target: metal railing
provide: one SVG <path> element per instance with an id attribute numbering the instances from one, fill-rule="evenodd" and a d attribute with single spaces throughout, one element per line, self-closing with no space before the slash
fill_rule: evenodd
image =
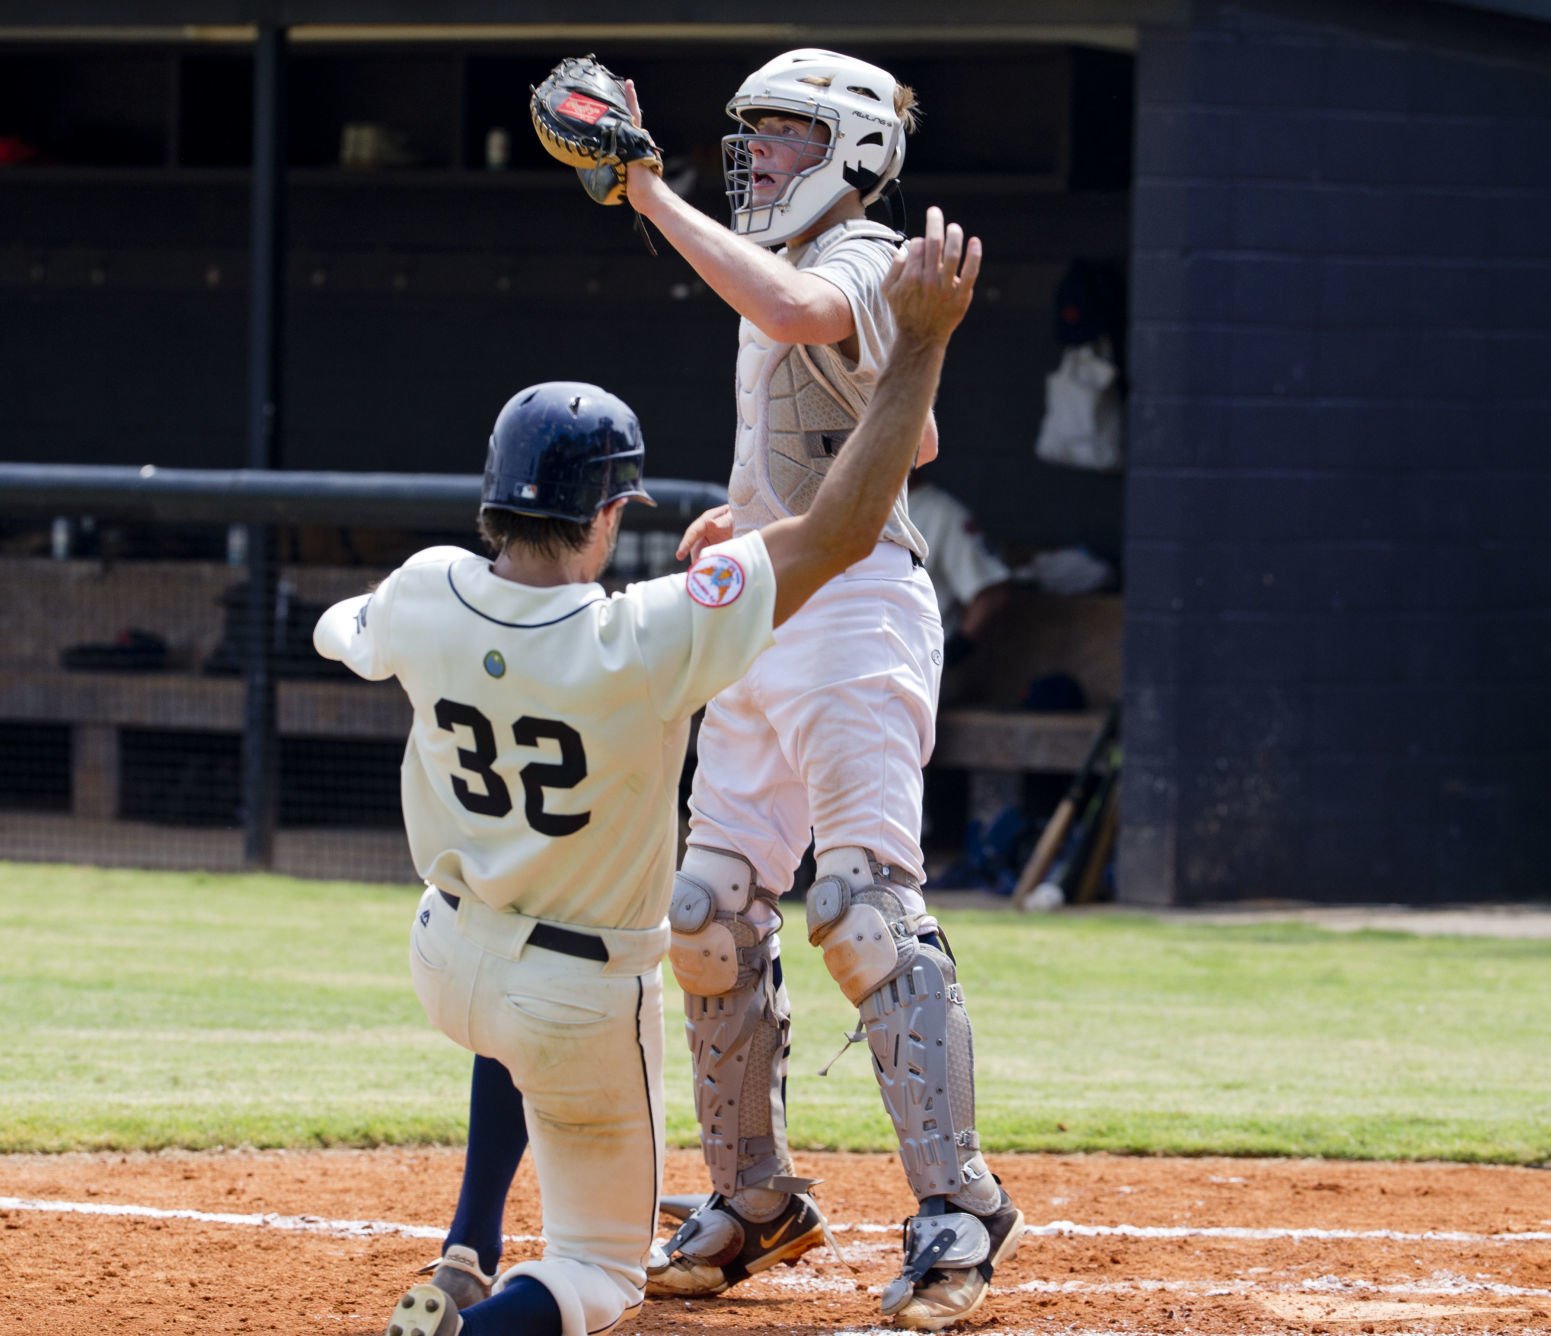
<path id="1" fill-rule="evenodd" d="M 59 585 L 46 563 L 15 566 L 3 595 L 7 616 L 22 632 L 0 651 L 0 724 L 26 739 L 41 729 L 69 729 L 69 810 L 113 820 L 146 804 L 142 774 L 147 747 L 188 745 L 190 757 L 236 726 L 241 739 L 234 816 L 241 829 L 243 865 L 273 868 L 278 814 L 296 806 L 297 792 L 277 793 L 282 745 L 375 747 L 373 766 L 395 765 L 388 736 L 398 732 L 398 700 L 354 691 L 347 682 L 298 681 L 329 666 L 311 662 L 307 597 L 325 600 L 364 588 L 417 546 L 384 560 L 380 541 L 359 575 L 333 568 L 297 585 L 294 538 L 302 526 L 371 535 L 459 534 L 473 547 L 481 478 L 471 475 L 172 469 L 0 463 L 0 517 L 11 530 L 66 528 L 52 555 L 82 561 L 67 539 L 90 516 L 99 535 L 112 523 L 136 525 L 164 540 L 208 526 L 225 528 L 227 541 L 197 579 L 167 562 L 119 562 L 106 552 L 97 557 L 98 578 Z M 108 646 L 95 668 L 120 667 L 117 677 L 77 670 L 51 634 L 76 636 L 106 618 L 159 620 L 165 628 L 203 621 L 202 632 L 186 631 L 183 659 L 196 673 L 162 674 L 134 659 L 134 646 Z M 643 546 L 659 558 L 690 519 L 727 498 L 720 484 L 654 478 L 649 481 L 657 507 L 628 506 L 615 577 L 660 573 L 642 568 Z M 12 745 L 2 793 L 29 799 L 26 748 Z M 206 771 L 184 758 L 182 812 Z M 393 774 L 362 779 L 343 761 L 340 782 L 380 790 Z M 233 757 L 225 758 L 221 792 L 232 787 Z M 209 610 L 217 593 L 226 610 L 224 627 Z M 290 757 L 287 766 L 305 778 L 308 762 Z M 290 548 L 292 566 L 284 576 L 278 553 Z M 227 680 L 213 681 L 217 656 Z M 102 630 L 125 634 L 123 620 Z M 18 856 L 4 838 L 0 855 Z M 242 681 L 240 718 L 234 680 Z"/>

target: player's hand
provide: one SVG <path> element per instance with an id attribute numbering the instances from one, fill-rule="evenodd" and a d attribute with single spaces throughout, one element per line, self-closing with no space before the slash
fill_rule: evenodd
<path id="1" fill-rule="evenodd" d="M 647 212 L 657 186 L 665 186 L 660 173 L 652 171 L 649 165 L 632 163 L 626 167 L 626 199 L 639 212 Z M 627 106 L 632 123 L 639 128 L 644 127 L 643 116 L 637 91 L 633 79 L 625 79 L 624 84 Z"/>
<path id="2" fill-rule="evenodd" d="M 704 548 L 729 539 L 733 536 L 733 525 L 729 505 L 724 504 L 705 511 L 687 527 L 676 552 L 677 560 L 697 559 Z"/>
<path id="3" fill-rule="evenodd" d="M 964 317 L 972 299 L 983 253 L 979 237 L 966 240 L 959 223 L 945 224 L 942 209 L 933 205 L 927 212 L 924 236 L 912 238 L 897 254 L 882 287 L 901 333 L 930 341 L 945 341 Z"/>

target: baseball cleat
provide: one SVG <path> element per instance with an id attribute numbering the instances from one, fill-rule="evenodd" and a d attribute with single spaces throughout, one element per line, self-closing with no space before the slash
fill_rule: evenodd
<path id="1" fill-rule="evenodd" d="M 646 1296 L 687 1298 L 715 1296 L 748 1277 L 781 1263 L 794 1264 L 807 1252 L 831 1240 L 827 1224 L 813 1200 L 805 1194 L 793 1194 L 781 1212 L 768 1222 L 751 1222 L 740 1215 L 724 1197 L 716 1193 L 694 1212 L 660 1250 L 654 1246 L 647 1268 Z"/>
<path id="2" fill-rule="evenodd" d="M 994 1267 L 1015 1255 L 1024 1231 L 1024 1216 L 1003 1189 L 998 1209 L 981 1217 L 964 1212 L 915 1216 L 906 1222 L 904 1269 L 882 1292 L 882 1312 L 902 1329 L 939 1332 L 971 1316 L 985 1301 Z"/>
<path id="3" fill-rule="evenodd" d="M 417 1284 L 409 1289 L 398 1302 L 383 1336 L 458 1336 L 463 1327 L 463 1321 L 456 1306 L 446 1292 L 431 1284 Z"/>
<path id="4" fill-rule="evenodd" d="M 460 1311 L 489 1298 L 495 1278 L 481 1269 L 477 1251 L 464 1245 L 451 1245 L 441 1257 L 419 1270 L 418 1275 L 430 1275 L 429 1284 L 445 1292 Z"/>

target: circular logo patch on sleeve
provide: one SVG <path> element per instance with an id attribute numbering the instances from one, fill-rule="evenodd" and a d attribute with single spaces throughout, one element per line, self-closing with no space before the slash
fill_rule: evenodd
<path id="1" fill-rule="evenodd" d="M 715 608 L 728 606 L 740 596 L 745 584 L 745 574 L 738 562 L 730 556 L 723 553 L 714 553 L 701 558 L 687 573 L 687 591 L 692 599 L 704 606 Z"/>

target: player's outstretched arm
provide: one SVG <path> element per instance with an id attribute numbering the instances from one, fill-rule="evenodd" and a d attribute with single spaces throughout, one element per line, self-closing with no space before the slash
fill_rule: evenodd
<path id="1" fill-rule="evenodd" d="M 842 291 L 825 279 L 799 271 L 764 248 L 725 227 L 676 195 L 661 176 L 632 163 L 628 170 L 626 199 L 641 215 L 651 221 L 708 286 L 741 315 L 778 342 L 825 345 L 839 342 L 855 334 L 854 316 Z M 635 83 L 625 80 L 627 100 L 635 125 L 643 124 Z"/>
<path id="2" fill-rule="evenodd" d="M 762 531 L 776 571 L 775 625 L 787 619 L 825 582 L 872 551 L 914 461 L 937 389 L 948 342 L 970 306 L 983 252 L 978 238 L 965 239 L 959 224 L 946 224 L 940 208 L 928 209 L 924 236 L 912 239 L 897 255 L 883 286 L 898 327 L 898 336 L 869 406 L 822 483 L 807 514 L 774 523 Z"/>

